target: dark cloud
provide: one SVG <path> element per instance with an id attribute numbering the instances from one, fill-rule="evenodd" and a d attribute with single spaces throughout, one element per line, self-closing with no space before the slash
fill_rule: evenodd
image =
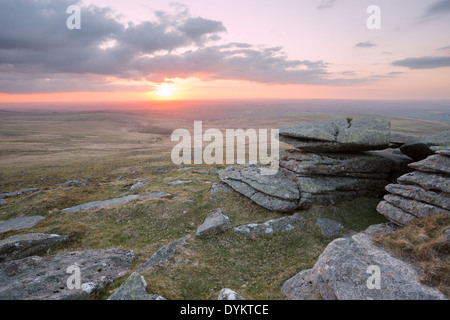
<path id="1" fill-rule="evenodd" d="M 450 46 L 447 46 L 443 47 L 436 49 L 439 51 L 450 50 Z"/>
<path id="2" fill-rule="evenodd" d="M 442 56 L 440 57 L 426 57 L 412 58 L 408 58 L 401 60 L 394 61 L 391 65 L 397 66 L 406 67 L 410 69 L 431 69 L 445 67 L 450 67 L 450 56 Z"/>
<path id="3" fill-rule="evenodd" d="M 433 17 L 445 15 L 450 13 L 450 0 L 440 0 L 428 6 L 427 6 L 424 13 L 421 18 L 425 19 Z"/>
<path id="4" fill-rule="evenodd" d="M 321 2 L 318 6 L 317 9 L 321 10 L 322 9 L 332 8 L 335 4 L 336 0 L 321 0 Z"/>
<path id="5" fill-rule="evenodd" d="M 364 48 L 368 48 L 376 46 L 376 44 L 374 44 L 368 41 L 364 42 L 360 42 L 355 45 L 355 47 Z"/>
<path id="6" fill-rule="evenodd" d="M 199 17 L 192 17 L 184 5 L 174 5 L 175 13 L 160 11 L 155 12 L 155 21 L 122 24 L 111 9 L 93 6 L 83 7 L 78 0 L 1 0 L 0 5 L 0 92 L 13 93 L 83 91 L 113 91 L 121 87 L 111 83 L 111 78 L 129 80 L 161 82 L 168 78 L 185 78 L 197 76 L 203 79 L 237 79 L 263 83 L 351 85 L 365 81 L 361 79 L 342 79 L 327 71 L 328 64 L 322 61 L 290 60 L 283 52 L 281 47 L 263 47 L 244 43 L 212 44 L 227 30 L 221 22 Z M 66 21 L 69 16 L 66 12 L 67 7 L 74 4 L 81 5 L 81 30 L 67 30 Z M 143 90 L 140 86 L 129 85 L 124 90 Z"/>

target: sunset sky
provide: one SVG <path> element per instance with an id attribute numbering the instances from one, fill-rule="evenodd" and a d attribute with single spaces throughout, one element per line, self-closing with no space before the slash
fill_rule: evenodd
<path id="1" fill-rule="evenodd" d="M 0 0 L 0 102 L 87 101 L 133 101 L 186 99 L 284 99 L 307 98 L 338 99 L 450 99 L 450 0 L 243 0 L 239 1 L 207 0 L 190 0 L 175 2 L 160 0 L 145 1 L 141 0 Z M 81 30 L 69 30 L 65 24 L 70 15 L 65 11 L 71 4 L 81 7 Z M 370 30 L 365 23 L 370 16 L 366 9 L 371 5 L 378 5 L 381 10 L 381 30 Z"/>

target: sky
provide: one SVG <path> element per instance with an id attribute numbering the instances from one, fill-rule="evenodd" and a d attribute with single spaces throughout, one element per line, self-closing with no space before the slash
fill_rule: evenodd
<path id="1" fill-rule="evenodd" d="M 285 99 L 308 98 L 333 99 L 410 99 L 415 100 L 450 99 L 450 0 L 239 0 L 188 0 L 176 2 L 157 0 L 0 0 L 0 102 L 24 102 L 131 101 L 221 99 Z M 66 9 L 73 4 L 80 8 L 80 29 L 68 29 L 67 24 L 74 12 Z M 379 8 L 379 17 L 367 9 L 373 4 Z M 379 22 L 379 28 L 368 28 L 368 21 Z"/>

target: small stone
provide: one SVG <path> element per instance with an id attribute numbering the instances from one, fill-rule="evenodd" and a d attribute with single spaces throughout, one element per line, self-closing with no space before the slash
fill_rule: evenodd
<path id="1" fill-rule="evenodd" d="M 234 291 L 230 289 L 226 288 L 225 288 L 221 290 L 218 297 L 218 300 L 245 300 L 245 299 Z"/>
<path id="2" fill-rule="evenodd" d="M 77 187 L 82 185 L 82 183 L 80 181 L 76 180 L 67 180 L 69 181 L 65 181 L 65 186 L 68 187 Z"/>
<path id="3" fill-rule="evenodd" d="M 344 228 L 345 227 L 338 222 L 330 219 L 319 218 L 318 220 L 317 218 L 317 224 L 319 227 L 321 231 L 323 237 L 329 239 L 335 238 L 339 236 L 341 232 Z"/>
<path id="4" fill-rule="evenodd" d="M 172 186 L 174 185 L 187 184 L 192 182 L 193 181 L 185 180 L 174 180 L 176 181 L 169 182 L 168 185 L 172 185 Z"/>
<path id="5" fill-rule="evenodd" d="M 135 184 L 130 187 L 129 191 L 133 191 L 134 190 L 142 187 L 148 184 L 150 182 L 146 181 L 143 181 L 145 182 L 139 182 Z"/>
<path id="6" fill-rule="evenodd" d="M 203 224 L 198 227 L 196 234 L 198 236 L 209 234 L 216 234 L 221 233 L 228 229 L 232 229 L 232 225 L 230 221 L 228 216 L 224 213 L 222 209 L 218 209 L 209 213 L 206 218 Z"/>
<path id="7" fill-rule="evenodd" d="M 0 199 L 0 206 L 5 205 L 8 203 L 3 199 Z"/>
<path id="8" fill-rule="evenodd" d="M 130 195 L 128 196 L 100 201 L 91 202 L 64 209 L 62 211 L 66 213 L 74 213 L 76 212 L 96 209 L 106 208 L 125 204 L 131 201 L 139 198 L 139 195 Z"/>

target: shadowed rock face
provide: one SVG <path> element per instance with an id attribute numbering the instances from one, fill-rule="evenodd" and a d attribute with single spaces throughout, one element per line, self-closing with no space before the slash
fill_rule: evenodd
<path id="1" fill-rule="evenodd" d="M 400 148 L 401 152 L 413 159 L 415 161 L 419 161 L 424 159 L 431 155 L 435 154 L 434 153 L 433 147 L 442 147 L 446 148 L 450 146 L 450 131 L 445 131 L 436 134 L 422 137 L 418 138 L 414 141 L 403 144 Z"/>
<path id="2" fill-rule="evenodd" d="M 308 123 L 296 126 L 282 127 L 279 134 L 280 141 L 287 143 L 298 149 L 308 152 L 348 152 L 374 150 L 379 150 L 387 148 L 390 143 L 390 122 L 385 119 L 369 117 L 360 117 L 362 118 L 352 119 L 340 118 Z"/>
<path id="3" fill-rule="evenodd" d="M 391 255 L 378 246 L 372 243 L 372 233 L 388 233 L 392 231 L 390 227 L 384 224 L 371 227 L 363 233 L 359 233 L 349 238 L 343 238 L 337 239 L 330 243 L 321 255 L 312 269 L 302 271 L 284 283 L 281 290 L 289 299 L 300 300 L 316 300 L 320 299 L 331 300 L 365 300 L 369 299 L 382 300 L 446 300 L 445 296 L 437 290 L 424 285 L 420 281 L 421 271 L 409 264 Z M 381 290 L 369 289 L 368 281 L 373 272 L 368 273 L 368 266 L 376 266 L 380 267 Z"/>
<path id="4" fill-rule="evenodd" d="M 135 256 L 134 251 L 125 251 L 116 248 L 105 250 L 88 250 L 80 252 L 70 252 L 44 257 L 35 256 L 2 263 L 0 270 L 0 299 L 17 300 L 50 300 L 73 299 L 87 299 L 93 291 L 100 289 L 126 274 L 130 267 Z M 67 281 L 71 274 L 66 273 L 67 267 L 77 265 L 80 269 L 81 289 L 74 289 L 70 290 L 67 286 Z"/>
<path id="5" fill-rule="evenodd" d="M 433 155 L 423 160 L 409 165 L 412 168 L 418 170 L 399 177 L 396 184 L 390 184 L 385 188 L 390 194 L 384 196 L 384 200 L 378 205 L 377 210 L 391 221 L 398 225 L 403 226 L 408 224 L 415 219 L 437 214 L 450 214 L 450 178 L 449 169 L 450 161 L 449 148 L 438 152 L 440 154 Z"/>

